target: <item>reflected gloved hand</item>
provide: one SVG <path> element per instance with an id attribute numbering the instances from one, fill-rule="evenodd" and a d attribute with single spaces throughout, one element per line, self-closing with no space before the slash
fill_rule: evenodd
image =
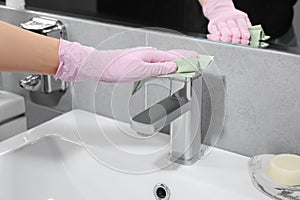
<path id="1" fill-rule="evenodd" d="M 207 36 L 210 40 L 227 42 L 237 44 L 241 44 L 246 45 L 249 43 L 250 35 L 248 28 L 252 25 L 249 19 L 247 14 L 241 11 L 236 9 L 232 1 L 233 0 L 206 0 L 203 6 L 203 12 L 205 17 L 209 19 L 208 29 L 209 33 Z"/>
<path id="2" fill-rule="evenodd" d="M 60 64 L 54 78 L 70 82 L 88 80 L 96 80 L 106 82 L 131 82 L 141 80 L 148 77 L 162 75 L 174 72 L 177 70 L 176 64 L 172 61 L 183 56 L 198 56 L 197 52 L 180 50 L 170 51 L 164 51 L 149 47 L 145 47 L 117 50 L 97 50 L 94 48 L 85 46 L 75 42 L 66 41 L 61 39 L 60 41 L 59 54 Z"/>

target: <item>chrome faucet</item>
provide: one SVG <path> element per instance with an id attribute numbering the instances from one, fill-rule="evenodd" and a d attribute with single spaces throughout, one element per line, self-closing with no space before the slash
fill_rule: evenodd
<path id="1" fill-rule="evenodd" d="M 168 125 L 170 125 L 170 147 L 169 158 L 170 160 L 181 164 L 188 165 L 192 164 L 198 160 L 202 156 L 201 147 L 202 142 L 201 139 L 201 118 L 202 96 L 202 75 L 201 71 L 197 71 L 194 77 L 190 78 L 170 78 L 170 93 L 168 97 L 164 99 L 140 113 L 133 117 L 131 123 L 131 128 L 141 135 L 146 136 L 150 136 L 156 133 Z M 173 86 L 175 82 L 182 82 L 184 86 L 177 90 Z"/>
<path id="2" fill-rule="evenodd" d="M 42 92 L 47 94 L 55 92 L 65 92 L 68 87 L 68 83 L 59 80 L 55 80 L 52 76 L 48 75 L 33 74 L 26 77 L 22 80 L 20 80 L 19 85 L 23 88 L 27 90 L 35 92 L 36 91 Z M 57 38 L 67 39 L 66 29 L 62 22 L 56 19 L 45 17 L 33 17 L 29 22 L 21 23 L 21 27 L 24 29 L 35 32 L 40 34 Z"/>

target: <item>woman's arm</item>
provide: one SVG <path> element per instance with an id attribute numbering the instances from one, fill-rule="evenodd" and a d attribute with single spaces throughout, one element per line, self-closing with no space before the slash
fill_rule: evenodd
<path id="1" fill-rule="evenodd" d="M 55 78 L 67 81 L 74 81 L 93 80 L 109 82 L 131 82 L 140 80 L 149 77 L 171 73 L 176 71 L 177 67 L 173 60 L 179 59 L 183 56 L 198 56 L 197 52 L 187 51 L 180 51 L 172 52 L 164 51 L 149 47 L 145 48 L 138 48 L 114 50 L 98 50 L 94 48 L 82 45 L 76 42 L 71 42 L 60 39 L 60 40 L 33 33 L 0 21 L 0 71 L 21 72 L 30 72 L 44 74 L 54 75 Z"/>
<path id="2" fill-rule="evenodd" d="M 200 4 L 203 6 L 206 1 L 207 0 L 199 0 Z"/>
<path id="3" fill-rule="evenodd" d="M 59 65 L 58 48 L 59 50 L 59 40 L 54 38 L 48 37 L 28 31 L 18 27 L 8 24 L 4 22 L 0 21 L 0 71 L 21 72 L 29 72 L 54 75 L 56 72 Z"/>

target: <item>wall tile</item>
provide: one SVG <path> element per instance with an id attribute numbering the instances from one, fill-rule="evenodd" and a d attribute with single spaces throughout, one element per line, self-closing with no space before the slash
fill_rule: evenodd
<path id="1" fill-rule="evenodd" d="M 55 110 L 48 108 L 43 107 L 45 106 L 40 106 L 31 102 L 32 101 L 26 101 L 26 110 L 27 124 L 27 128 L 30 129 L 40 124 L 49 120 L 62 114 L 62 112 L 59 112 Z"/>

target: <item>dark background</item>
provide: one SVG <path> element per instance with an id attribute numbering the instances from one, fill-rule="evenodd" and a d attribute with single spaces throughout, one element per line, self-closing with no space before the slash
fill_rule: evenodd
<path id="1" fill-rule="evenodd" d="M 146 0 L 148 1 L 140 0 L 26 0 L 26 8 L 33 10 L 40 10 L 54 13 L 61 14 L 92 19 L 104 22 L 127 25 L 135 27 L 162 27 L 178 31 L 185 34 L 196 33 L 205 33 L 207 24 L 206 20 L 201 13 L 201 7 L 197 0 Z"/>

